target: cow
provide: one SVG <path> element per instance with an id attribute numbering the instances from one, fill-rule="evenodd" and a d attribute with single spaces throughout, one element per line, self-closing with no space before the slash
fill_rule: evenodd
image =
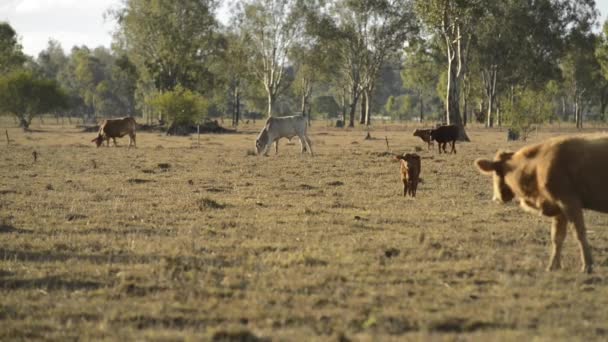
<path id="1" fill-rule="evenodd" d="M 439 154 L 442 150 L 442 148 L 444 153 L 447 153 L 446 149 L 446 145 L 449 141 L 452 147 L 450 153 L 456 153 L 455 143 L 459 135 L 459 131 L 458 126 L 454 125 L 443 125 L 431 130 L 430 135 L 432 140 L 438 141 Z"/>
<path id="2" fill-rule="evenodd" d="M 400 161 L 400 174 L 403 185 L 403 195 L 405 198 L 407 193 L 412 197 L 416 197 L 417 186 L 420 180 L 419 176 L 421 171 L 421 161 L 420 156 L 414 153 L 405 153 L 401 156 L 397 155 L 394 156 L 395 159 Z"/>
<path id="3" fill-rule="evenodd" d="M 551 233 L 552 249 L 547 270 L 561 269 L 561 252 L 568 224 L 572 222 L 579 246 L 583 272 L 592 273 L 592 259 L 591 250 L 587 239 L 583 213 L 583 208 L 604 213 L 608 213 L 608 149 L 608 135 L 592 135 L 590 136 L 574 136 L 553 138 L 540 143 L 524 147 L 514 153 L 499 151 L 493 160 L 478 159 L 474 162 L 481 173 L 493 176 L 494 200 L 505 203 L 518 196 L 522 209 L 537 212 L 552 219 Z"/>
<path id="4" fill-rule="evenodd" d="M 270 117 L 267 119 L 263 128 L 256 139 L 256 151 L 258 155 L 261 154 L 267 156 L 272 143 L 275 143 L 275 151 L 278 155 L 278 140 L 283 137 L 290 139 L 295 136 L 299 137 L 301 144 L 301 153 L 304 153 L 307 149 L 313 155 L 310 138 L 307 135 L 307 120 L 305 116 L 301 115 L 293 115 L 295 116 L 277 117 Z"/>
<path id="5" fill-rule="evenodd" d="M 428 150 L 430 150 L 432 145 L 433 145 L 433 141 L 431 137 L 431 129 L 415 129 L 414 133 L 413 131 L 413 136 L 415 136 L 419 137 L 425 142 L 428 144 Z"/>
<path id="6" fill-rule="evenodd" d="M 101 146 L 104 140 L 106 139 L 108 148 L 110 139 L 114 141 L 114 146 L 118 146 L 115 139 L 118 137 L 120 138 L 126 135 L 129 135 L 129 149 L 131 145 L 136 146 L 136 122 L 134 118 L 130 117 L 123 117 L 125 118 L 113 119 L 107 119 L 102 122 L 97 137 L 90 142 L 95 142 L 97 147 Z"/>

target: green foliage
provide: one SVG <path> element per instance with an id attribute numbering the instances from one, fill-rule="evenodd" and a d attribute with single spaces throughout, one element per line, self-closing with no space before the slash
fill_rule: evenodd
<path id="1" fill-rule="evenodd" d="M 201 82 L 211 80 L 208 70 L 210 61 L 222 47 L 222 40 L 217 35 L 217 22 L 213 14 L 217 2 L 213 0 L 189 1 L 139 0 L 127 0 L 123 8 L 112 13 L 117 20 L 119 25 L 120 38 L 117 42 L 137 67 L 144 79 L 153 83 L 157 91 L 172 90 L 179 84 L 188 89 L 194 90 L 202 86 Z"/>
<path id="2" fill-rule="evenodd" d="M 528 89 L 518 91 L 512 101 L 505 101 L 504 110 L 504 117 L 507 124 L 525 139 L 531 131 L 553 117 L 555 112 L 555 105 L 553 101 L 553 93 L 555 90 L 554 84 L 547 84 L 546 88 L 538 90 Z"/>
<path id="3" fill-rule="evenodd" d="M 333 118 L 337 117 L 340 112 L 340 107 L 335 100 L 333 96 L 320 96 L 313 99 L 313 105 L 312 103 L 313 112 L 312 110 L 313 115 L 316 115 L 328 118 Z"/>
<path id="4" fill-rule="evenodd" d="M 192 91 L 178 85 L 173 91 L 168 91 L 151 98 L 148 104 L 162 115 L 161 116 L 171 124 L 178 125 L 188 125 L 200 122 L 206 117 L 210 105 L 207 99 Z"/>
<path id="5" fill-rule="evenodd" d="M 67 97 L 54 80 L 42 79 L 36 78 L 31 71 L 18 70 L 10 73 L 0 78 L 0 113 L 5 113 L 15 115 L 19 120 L 21 126 L 27 130 L 33 118 L 37 115 L 52 112 L 57 109 L 64 108 L 67 106 Z"/>
<path id="6" fill-rule="evenodd" d="M 22 47 L 18 41 L 17 34 L 9 24 L 5 22 L 0 22 L 0 74 L 6 73 L 17 68 L 21 68 L 26 60 L 25 56 L 22 51 Z"/>

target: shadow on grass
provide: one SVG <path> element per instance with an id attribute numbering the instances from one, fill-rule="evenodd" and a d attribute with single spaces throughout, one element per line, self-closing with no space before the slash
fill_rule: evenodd
<path id="1" fill-rule="evenodd" d="M 95 264 L 139 264 L 158 263 L 162 261 L 172 264 L 183 265 L 192 265 L 204 267 L 235 267 L 236 262 L 228 259 L 224 256 L 220 255 L 206 256 L 177 256 L 151 255 L 121 254 L 117 255 L 113 254 L 91 254 L 61 253 L 50 251 L 31 251 L 13 250 L 0 248 L 0 259 L 5 260 L 24 262 L 64 262 L 70 260 L 77 260 L 81 262 L 89 262 Z"/>
<path id="2" fill-rule="evenodd" d="M 46 276 L 46 277 L 31 279 L 0 279 L 0 288 L 9 290 L 26 289 L 62 290 L 63 289 L 71 291 L 78 290 L 95 290 L 105 286 L 105 284 L 93 281 L 79 280 L 67 280 L 60 276 Z"/>
<path id="3" fill-rule="evenodd" d="M 17 228 L 14 227 L 14 226 L 6 224 L 1 224 L 0 222 L 0 234 L 13 234 L 11 233 L 20 234 L 30 234 L 34 231 Z"/>

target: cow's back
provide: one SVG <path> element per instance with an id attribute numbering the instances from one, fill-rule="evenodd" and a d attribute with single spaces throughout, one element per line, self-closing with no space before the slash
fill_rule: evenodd
<path id="1" fill-rule="evenodd" d="M 127 134 L 135 132 L 136 124 L 134 118 L 130 117 L 124 117 L 126 118 L 114 119 L 105 119 L 100 128 L 100 132 L 109 137 L 121 137 Z"/>
<path id="2" fill-rule="evenodd" d="M 574 197 L 581 201 L 584 208 L 608 213 L 608 135 L 597 136 L 554 138 L 543 143 L 524 148 L 516 153 L 514 157 L 518 164 L 519 172 L 518 181 L 520 187 L 532 186 L 527 179 L 534 174 L 536 181 L 533 187 L 539 187 L 541 192 L 547 192 L 555 200 L 561 200 L 567 197 Z"/>
<path id="3" fill-rule="evenodd" d="M 432 130 L 430 134 L 432 139 L 440 143 L 453 141 L 457 140 L 459 131 L 457 125 L 445 125 L 436 128 Z"/>
<path id="4" fill-rule="evenodd" d="M 574 139 L 563 145 L 560 152 L 558 163 L 566 163 L 569 175 L 569 179 L 582 202 L 584 208 L 604 212 L 608 212 L 608 136 L 598 136 L 588 138 Z M 561 166 L 555 165 L 555 169 Z"/>

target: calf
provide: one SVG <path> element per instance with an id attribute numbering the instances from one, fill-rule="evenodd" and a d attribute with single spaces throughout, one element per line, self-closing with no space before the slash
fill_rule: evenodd
<path id="1" fill-rule="evenodd" d="M 493 176 L 494 190 L 493 200 L 506 203 L 515 197 L 519 197 L 520 205 L 526 210 L 538 212 L 545 216 L 552 218 L 551 236 L 552 244 L 552 251 L 547 270 L 561 269 L 561 252 L 567 229 L 568 223 L 572 223 L 578 241 L 582 263 L 582 271 L 590 273 L 592 269 L 592 258 L 590 246 L 587 240 L 583 214 L 583 209 L 588 209 L 608 214 L 608 151 L 608 135 L 594 135 L 553 138 L 541 143 L 524 147 L 516 152 L 498 152 L 493 160 L 478 159 L 474 162 L 481 172 Z"/>
<path id="2" fill-rule="evenodd" d="M 108 119 L 104 120 L 100 126 L 99 132 L 97 137 L 92 140 L 92 142 L 95 142 L 97 147 L 101 146 L 101 145 L 105 139 L 107 142 L 108 147 L 110 138 L 114 141 L 114 146 L 117 146 L 115 138 L 122 137 L 129 134 L 129 148 L 131 145 L 136 146 L 135 136 L 136 122 L 134 118 L 130 117 L 124 117 L 126 118 L 114 119 Z"/>
<path id="3" fill-rule="evenodd" d="M 416 195 L 417 186 L 420 180 L 419 176 L 421 171 L 421 161 L 420 156 L 414 153 L 406 153 L 401 156 L 396 155 L 394 158 L 400 161 L 400 169 L 401 179 L 403 183 L 403 194 L 404 198 L 408 193 L 411 197 L 415 197 Z"/>
<path id="4" fill-rule="evenodd" d="M 308 149 L 313 156 L 311 141 L 307 134 L 307 121 L 305 116 L 299 115 L 294 116 L 278 117 L 269 117 L 266 122 L 262 130 L 256 139 L 256 150 L 257 154 L 267 155 L 272 143 L 276 143 L 276 153 L 278 153 L 278 140 L 284 137 L 290 139 L 295 136 L 299 137 L 301 144 L 301 153 L 304 153 Z"/>
<path id="5" fill-rule="evenodd" d="M 454 125 L 443 125 L 431 130 L 430 134 L 432 139 L 438 142 L 439 154 L 442 150 L 442 148 L 444 153 L 447 153 L 446 148 L 446 144 L 451 141 L 451 149 L 450 153 L 456 153 L 455 143 L 459 135 L 459 131 L 458 126 Z"/>
<path id="6" fill-rule="evenodd" d="M 415 129 L 415 130 L 412 135 L 419 137 L 425 142 L 428 144 L 428 148 L 430 151 L 432 144 L 433 146 L 433 141 L 431 137 L 431 129 Z"/>

